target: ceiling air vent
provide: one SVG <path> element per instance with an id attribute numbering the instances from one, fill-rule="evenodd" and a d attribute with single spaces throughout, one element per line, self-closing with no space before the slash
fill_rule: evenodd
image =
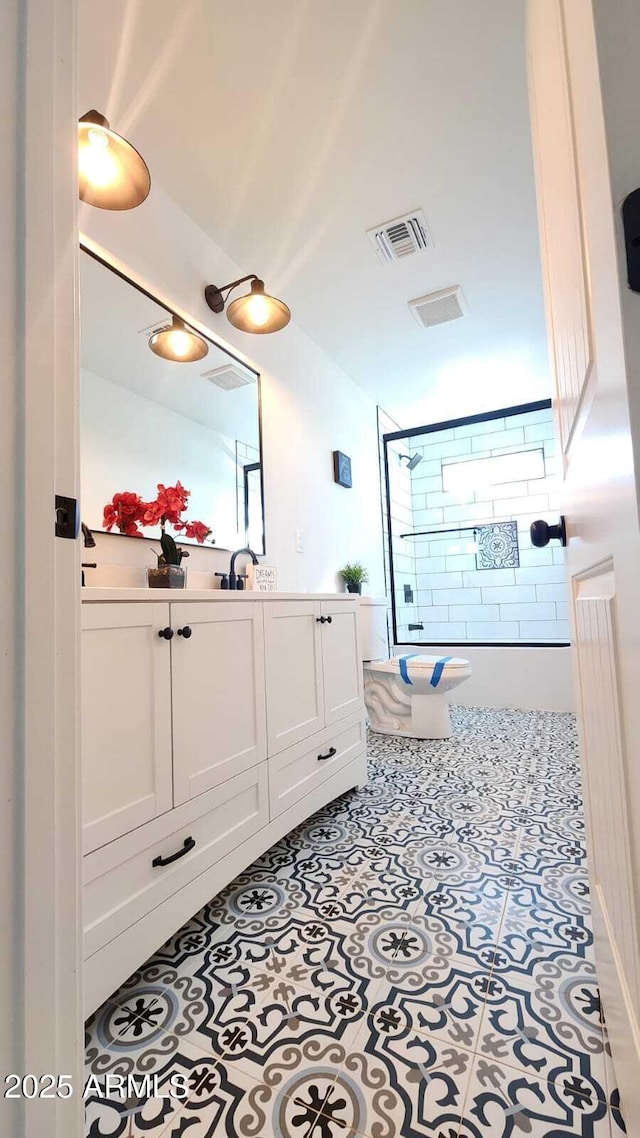
<path id="1" fill-rule="evenodd" d="M 461 288 L 457 285 L 409 301 L 408 305 L 417 322 L 423 327 L 430 327 L 457 319 L 466 314 L 466 307 Z"/>
<path id="2" fill-rule="evenodd" d="M 236 389 L 250 384 L 254 382 L 254 377 L 239 365 L 230 364 L 226 364 L 206 372 L 202 373 L 202 377 L 215 384 L 223 390 L 228 391 Z"/>
<path id="3" fill-rule="evenodd" d="M 367 235 L 379 258 L 385 264 L 404 259 L 433 246 L 433 242 L 428 231 L 425 218 L 422 210 L 417 210 L 386 222 L 367 231 Z"/>

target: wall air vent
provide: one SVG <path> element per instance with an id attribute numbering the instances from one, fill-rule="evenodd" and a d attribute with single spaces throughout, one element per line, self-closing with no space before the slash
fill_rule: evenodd
<path id="1" fill-rule="evenodd" d="M 457 319 L 466 314 L 466 306 L 461 288 L 456 285 L 409 301 L 408 305 L 417 322 L 423 327 L 430 327 Z"/>
<path id="2" fill-rule="evenodd" d="M 368 230 L 367 235 L 379 258 L 385 264 L 404 259 L 433 246 L 433 242 L 427 228 L 426 221 L 422 210 L 416 210 L 403 216 L 391 220 Z"/>
<path id="3" fill-rule="evenodd" d="M 215 384 L 223 390 L 228 391 L 237 389 L 255 382 L 255 377 L 250 373 L 244 370 L 240 365 L 230 364 L 226 364 L 217 368 L 202 373 L 202 377 Z"/>

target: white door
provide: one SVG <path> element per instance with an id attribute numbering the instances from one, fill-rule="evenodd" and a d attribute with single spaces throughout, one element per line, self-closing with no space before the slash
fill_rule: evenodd
<path id="1" fill-rule="evenodd" d="M 169 627 L 169 607 L 166 603 L 84 603 L 82 609 L 81 664 L 81 693 L 84 853 L 90 852 L 172 808 L 171 708 L 171 642 L 159 634 Z"/>
<path id="2" fill-rule="evenodd" d="M 265 622 L 268 742 L 269 753 L 274 754 L 324 728 L 324 701 L 322 663 L 321 621 L 322 615 L 320 602 L 311 599 L 303 601 L 281 602 L 264 602 Z"/>
<path id="3" fill-rule="evenodd" d="M 171 603 L 173 683 L 174 803 L 179 804 L 187 801 L 266 759 L 263 605 L 259 602 Z"/>
<path id="4" fill-rule="evenodd" d="M 359 600 L 350 601 L 321 601 L 321 611 L 325 621 L 321 624 L 325 720 L 327 727 L 363 709 L 363 668 L 360 649 L 358 616 Z"/>
<path id="5" fill-rule="evenodd" d="M 530 93 L 544 279 L 559 441 L 564 463 L 564 506 L 569 532 L 568 569 L 572 603 L 579 718 L 599 982 L 626 1122 L 631 1134 L 640 1135 L 640 1003 L 637 911 L 640 828 L 640 639 L 638 491 L 634 463 L 628 393 L 638 381 L 631 372 L 633 345 L 625 342 L 621 302 L 626 267 L 617 258 L 615 225 L 620 211 L 614 208 L 592 5 L 586 0 L 529 0 Z M 624 21 L 623 4 L 599 5 L 599 19 Z"/>

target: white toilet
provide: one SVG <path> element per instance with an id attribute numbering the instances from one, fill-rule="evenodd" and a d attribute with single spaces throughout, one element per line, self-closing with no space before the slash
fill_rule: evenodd
<path id="1" fill-rule="evenodd" d="M 387 618 L 388 600 L 362 597 L 360 607 L 360 623 L 364 672 L 364 697 L 372 730 L 382 734 L 423 739 L 442 739 L 450 737 L 451 731 L 447 694 L 471 676 L 471 666 L 467 660 L 455 657 L 408 653 L 388 658 Z"/>

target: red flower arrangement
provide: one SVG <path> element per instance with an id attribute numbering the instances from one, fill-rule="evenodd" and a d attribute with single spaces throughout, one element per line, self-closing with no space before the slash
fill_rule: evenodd
<path id="1" fill-rule="evenodd" d="M 166 533 L 166 526 L 171 525 L 174 530 L 189 539 L 194 539 L 202 545 L 212 532 L 205 522 L 183 520 L 182 515 L 187 508 L 190 493 L 178 480 L 174 486 L 157 485 L 157 498 L 147 503 L 137 494 L 130 492 L 115 493 L 112 499 L 104 508 L 103 525 L 109 533 L 115 526 L 121 533 L 131 536 L 143 536 L 139 527 L 160 524 L 162 553 L 158 555 L 158 565 L 174 564 L 179 565 L 188 552 L 177 547 L 173 537 Z"/>
<path id="2" fill-rule="evenodd" d="M 121 533 L 131 536 L 142 536 L 138 528 L 138 524 L 142 519 L 142 512 L 146 505 L 138 495 L 130 492 L 123 492 L 114 494 L 112 501 L 105 506 L 104 510 L 103 525 L 107 531 L 111 531 L 115 525 Z"/>

